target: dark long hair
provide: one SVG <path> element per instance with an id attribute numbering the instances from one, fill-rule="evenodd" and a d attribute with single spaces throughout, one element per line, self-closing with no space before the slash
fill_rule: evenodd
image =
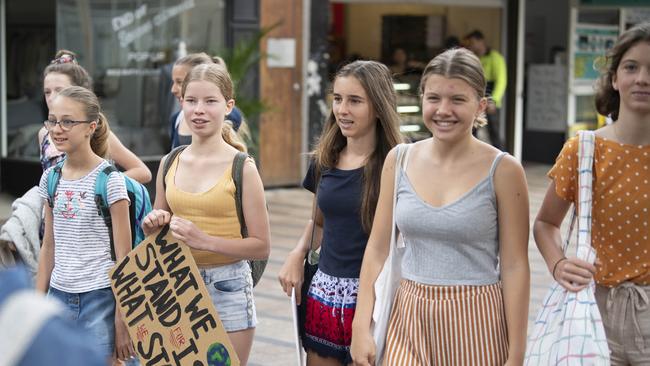
<path id="1" fill-rule="evenodd" d="M 597 110 L 600 114 L 605 116 L 610 115 L 615 122 L 618 118 L 620 103 L 620 95 L 618 91 L 614 89 L 612 82 L 623 57 L 628 50 L 639 42 L 650 42 L 650 22 L 644 22 L 633 27 L 621 34 L 613 47 L 606 54 L 605 64 L 598 82 L 595 99 L 595 105 Z"/>
<path id="2" fill-rule="evenodd" d="M 363 173 L 363 184 L 361 213 L 361 221 L 365 232 L 370 234 L 379 195 L 379 184 L 384 161 L 388 152 L 402 140 L 399 130 L 399 116 L 397 112 L 397 99 L 389 69 L 384 64 L 373 61 L 355 61 L 345 66 L 336 74 L 335 78 L 352 76 L 361 84 L 369 98 L 377 120 L 375 149 L 366 162 Z M 340 153 L 347 144 L 347 140 L 337 124 L 333 111 L 330 111 L 315 151 L 312 153 L 319 171 L 335 167 L 339 159 Z"/>

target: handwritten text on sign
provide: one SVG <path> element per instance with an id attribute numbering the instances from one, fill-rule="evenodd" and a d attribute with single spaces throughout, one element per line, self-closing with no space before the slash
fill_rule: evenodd
<path id="1" fill-rule="evenodd" d="M 237 357 L 213 305 L 188 247 L 174 239 L 166 225 L 160 232 L 148 237 L 112 269 L 110 276 L 117 303 L 125 319 L 132 339 L 143 364 L 150 365 L 166 364 L 171 365 L 212 366 L 239 365 Z"/>

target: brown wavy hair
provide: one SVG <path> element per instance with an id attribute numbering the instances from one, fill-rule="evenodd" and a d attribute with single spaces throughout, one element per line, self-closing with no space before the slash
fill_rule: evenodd
<path id="1" fill-rule="evenodd" d="M 182 85 L 181 94 L 184 97 L 188 84 L 193 81 L 207 81 L 213 83 L 219 88 L 226 101 L 234 98 L 234 86 L 231 78 L 225 67 L 214 63 L 208 64 L 201 64 L 191 69 L 185 78 Z M 223 121 L 221 133 L 225 142 L 234 147 L 239 151 L 246 152 L 247 148 L 235 132 L 231 124 Z"/>
<path id="2" fill-rule="evenodd" d="M 604 116 L 611 115 L 612 120 L 616 121 L 618 119 L 620 103 L 620 96 L 619 91 L 615 90 L 612 83 L 618 68 L 623 57 L 628 50 L 640 42 L 650 42 L 650 22 L 644 22 L 633 27 L 621 34 L 612 48 L 606 53 L 604 66 L 601 70 L 601 75 L 596 86 L 595 105 L 597 112 Z"/>
<path id="3" fill-rule="evenodd" d="M 90 90 L 86 88 L 78 86 L 71 86 L 62 90 L 57 97 L 66 97 L 84 106 L 84 111 L 87 120 L 93 120 L 97 121 L 97 125 L 90 139 L 90 146 L 94 153 L 101 157 L 106 158 L 108 151 L 108 141 L 110 130 L 108 120 L 102 112 L 97 96 Z"/>
<path id="4" fill-rule="evenodd" d="M 355 61 L 344 66 L 337 72 L 334 81 L 340 77 L 354 77 L 362 85 L 368 97 L 377 120 L 375 149 L 369 157 L 364 166 L 363 175 L 362 203 L 360 212 L 363 228 L 366 233 L 370 233 L 378 200 L 381 176 L 384 161 L 389 151 L 403 140 L 399 130 L 400 120 L 397 111 L 397 97 L 394 89 L 390 71 L 384 64 L 374 61 Z M 317 146 L 312 153 L 318 171 L 334 168 L 338 163 L 340 154 L 347 144 L 347 138 L 342 134 L 332 110 L 329 115 L 326 121 Z"/>
<path id="5" fill-rule="evenodd" d="M 428 63 L 422 75 L 419 88 L 419 94 L 423 97 L 425 85 L 428 78 L 432 75 L 439 75 L 448 78 L 456 78 L 464 81 L 475 90 L 478 100 L 485 98 L 486 81 L 480 59 L 470 50 L 463 48 L 453 48 L 445 51 L 437 56 Z M 474 121 L 474 127 L 481 127 L 487 124 L 487 120 L 484 115 L 480 115 Z"/>
<path id="6" fill-rule="evenodd" d="M 92 80 L 89 74 L 82 66 L 78 64 L 76 55 L 74 52 L 63 49 L 57 52 L 54 59 L 51 62 L 44 70 L 43 75 L 44 79 L 49 73 L 59 73 L 65 75 L 69 78 L 72 85 L 86 88 L 92 90 Z"/>

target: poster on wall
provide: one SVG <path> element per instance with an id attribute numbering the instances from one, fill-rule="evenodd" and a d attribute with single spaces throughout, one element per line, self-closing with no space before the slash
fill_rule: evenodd
<path id="1" fill-rule="evenodd" d="M 118 306 L 123 315 L 135 348 L 143 365 L 154 365 L 163 364 L 187 366 L 240 366 L 239 360 L 216 311 L 189 248 L 171 235 L 168 224 L 158 232 L 145 239 L 109 272 L 113 292 Z"/>
<path id="2" fill-rule="evenodd" d="M 613 46 L 618 36 L 619 26 L 614 26 L 587 24 L 580 23 L 576 25 L 576 30 L 573 36 L 574 48 L 574 79 L 576 83 L 590 84 L 597 79 L 600 73 L 598 69 L 600 60 L 602 60 L 607 50 Z"/>
<path id="3" fill-rule="evenodd" d="M 526 128 L 533 131 L 554 132 L 564 132 L 566 129 L 567 101 L 567 69 L 565 65 L 557 64 L 533 64 L 528 67 L 527 89 L 526 122 Z"/>

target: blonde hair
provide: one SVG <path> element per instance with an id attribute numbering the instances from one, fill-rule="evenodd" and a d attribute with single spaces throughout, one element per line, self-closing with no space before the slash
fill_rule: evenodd
<path id="1" fill-rule="evenodd" d="M 403 140 L 399 130 L 400 120 L 397 111 L 397 97 L 394 89 L 390 70 L 384 64 L 374 61 L 365 61 L 359 60 L 346 65 L 337 72 L 335 79 L 342 77 L 354 77 L 362 86 L 367 95 L 372 109 L 375 113 L 376 119 L 376 144 L 364 167 L 363 178 L 362 203 L 360 212 L 363 228 L 366 233 L 370 233 L 374 217 L 379 194 L 379 183 L 384 161 L 386 156 L 391 149 Z M 318 145 L 313 153 L 318 171 L 336 167 L 340 153 L 347 144 L 347 139 L 342 133 L 337 123 L 333 111 L 331 111 L 323 129 Z"/>
<path id="2" fill-rule="evenodd" d="M 419 88 L 420 95 L 423 96 L 427 79 L 432 75 L 439 75 L 448 78 L 455 78 L 465 81 L 468 85 L 474 89 L 479 100 L 485 98 L 486 82 L 482 66 L 478 57 L 472 52 L 464 48 L 454 48 L 446 51 L 437 56 L 428 63 L 422 75 Z M 487 118 L 483 115 L 479 115 L 474 121 L 474 127 L 481 127 L 487 125 Z"/>
<path id="3" fill-rule="evenodd" d="M 181 95 L 184 97 L 188 84 L 194 81 L 206 81 L 212 83 L 218 87 L 226 101 L 234 99 L 234 86 L 231 78 L 225 67 L 212 63 L 214 64 L 202 64 L 195 67 L 188 73 L 183 82 L 181 91 Z M 247 152 L 247 148 L 235 132 L 231 124 L 223 121 L 221 133 L 225 142 L 243 152 Z"/>
<path id="4" fill-rule="evenodd" d="M 85 114 L 87 120 L 93 120 L 98 122 L 90 140 L 90 146 L 94 153 L 101 157 L 106 158 L 108 151 L 108 139 L 110 132 L 108 121 L 102 111 L 98 99 L 93 92 L 85 88 L 78 86 L 71 86 L 64 89 L 59 93 L 58 97 L 65 97 L 83 105 Z"/>
<path id="5" fill-rule="evenodd" d="M 226 63 L 221 57 L 217 56 L 211 56 L 204 52 L 199 53 L 195 53 L 189 54 L 178 59 L 173 65 L 188 66 L 193 69 L 196 66 L 204 64 L 216 64 L 221 66 L 227 69 Z"/>

